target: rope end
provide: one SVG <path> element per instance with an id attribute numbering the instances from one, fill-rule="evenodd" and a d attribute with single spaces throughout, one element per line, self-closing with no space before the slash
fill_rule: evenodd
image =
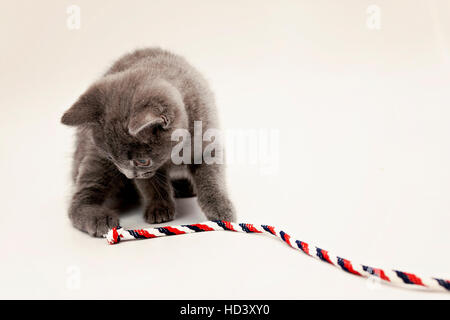
<path id="1" fill-rule="evenodd" d="M 120 242 L 120 235 L 118 231 L 119 228 L 120 230 L 120 227 L 115 227 L 110 230 L 109 230 L 107 234 L 105 235 L 106 239 L 110 245 L 112 245 Z"/>

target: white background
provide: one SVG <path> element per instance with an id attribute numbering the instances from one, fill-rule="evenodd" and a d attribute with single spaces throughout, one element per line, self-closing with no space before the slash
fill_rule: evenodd
<path id="1" fill-rule="evenodd" d="M 304 241 L 311 242 L 344 257 L 370 265 L 450 278 L 450 125 L 450 3 L 443 1 L 149 1 L 4 1 L 0 6 L 1 35 L 0 84 L 1 183 L 0 246 L 0 298 L 227 298 L 280 299 L 320 298 L 449 298 L 448 294 L 405 290 L 371 283 L 308 257 L 269 237 L 221 232 L 127 242 L 109 247 L 104 239 L 94 239 L 72 228 L 66 214 L 70 193 L 70 170 L 74 130 L 59 124 L 60 115 L 119 56 L 136 48 L 157 45 L 183 55 L 207 77 L 215 91 L 223 128 L 279 130 L 279 172 L 262 176 L 259 165 L 233 165 L 228 169 L 228 184 L 240 221 L 277 225 Z M 177 202 L 179 215 L 174 224 L 197 222 L 205 219 L 193 199 Z M 68 5 L 77 4 L 81 9 L 81 29 L 71 31 L 66 25 Z M 381 30 L 370 30 L 366 25 L 368 5 L 377 4 L 381 10 Z M 123 227 L 146 227 L 139 210 L 121 220 Z"/>

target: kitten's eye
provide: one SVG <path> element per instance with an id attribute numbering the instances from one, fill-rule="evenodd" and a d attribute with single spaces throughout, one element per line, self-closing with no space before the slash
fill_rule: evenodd
<path id="1" fill-rule="evenodd" d="M 151 160 L 149 159 L 135 159 L 137 160 L 133 160 L 134 165 L 137 166 L 145 167 L 150 165 L 151 164 Z"/>

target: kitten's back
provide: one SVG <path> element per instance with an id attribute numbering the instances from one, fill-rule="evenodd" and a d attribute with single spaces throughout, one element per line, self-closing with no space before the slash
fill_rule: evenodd
<path id="1" fill-rule="evenodd" d="M 218 128 L 217 112 L 215 107 L 214 96 L 205 78 L 181 56 L 156 47 L 135 50 L 134 52 L 126 54 L 117 60 L 110 68 L 105 75 L 106 76 L 122 72 L 135 72 L 145 74 L 151 78 L 161 78 L 168 81 L 178 89 L 182 95 L 189 118 L 204 121 L 207 127 L 211 127 Z"/>
<path id="2" fill-rule="evenodd" d="M 111 67 L 107 72 L 106 75 L 124 71 L 128 69 L 137 67 L 142 64 L 148 64 L 161 63 L 162 62 L 168 66 L 171 65 L 171 66 L 178 65 L 183 68 L 191 68 L 189 64 L 182 57 L 160 48 L 154 47 L 156 48 L 148 48 L 135 50 L 134 52 L 126 54 L 117 60 Z"/>

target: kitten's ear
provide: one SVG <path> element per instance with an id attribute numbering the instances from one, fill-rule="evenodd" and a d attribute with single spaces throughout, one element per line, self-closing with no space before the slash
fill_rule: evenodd
<path id="1" fill-rule="evenodd" d="M 97 121 L 100 117 L 103 109 L 101 103 L 101 93 L 97 86 L 92 86 L 82 95 L 79 98 L 64 114 L 61 119 L 61 122 L 66 125 L 72 126 L 76 126 Z"/>
<path id="2" fill-rule="evenodd" d="M 164 115 L 156 115 L 151 111 L 149 107 L 145 107 L 140 110 L 134 111 L 131 116 L 129 121 L 128 130 L 131 135 L 136 136 L 141 133 L 148 130 L 148 129 L 152 129 L 156 127 L 161 127 L 164 129 L 168 128 L 170 124 L 170 121 L 168 117 Z"/>

